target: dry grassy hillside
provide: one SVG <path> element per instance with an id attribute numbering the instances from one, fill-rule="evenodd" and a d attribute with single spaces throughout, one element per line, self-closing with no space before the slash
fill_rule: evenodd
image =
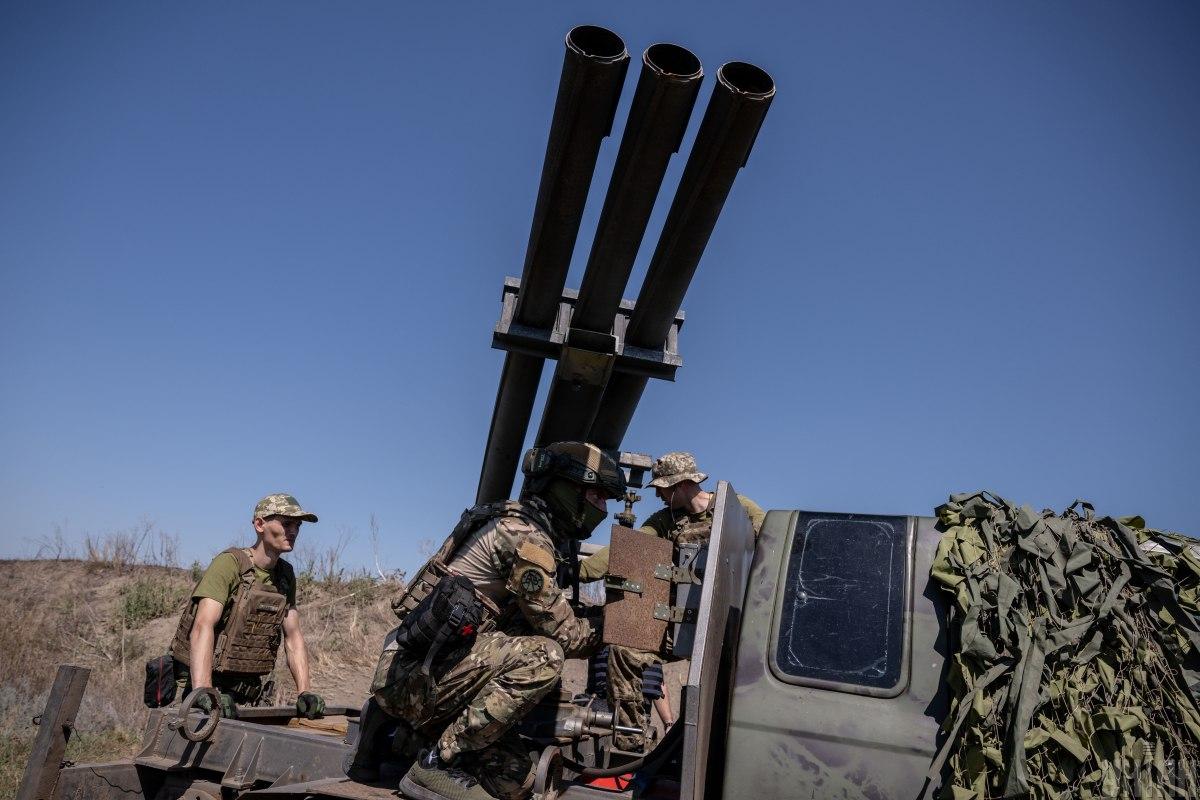
<path id="1" fill-rule="evenodd" d="M 146 714 L 142 701 L 145 660 L 165 652 L 184 602 L 197 576 L 193 570 L 125 563 L 118 560 L 0 560 L 0 731 L 0 798 L 13 796 L 35 731 L 30 720 L 42 711 L 58 664 L 69 663 L 92 668 L 68 758 L 77 761 L 105 759 L 133 754 Z M 337 570 L 298 571 L 298 600 L 316 689 L 332 705 L 359 705 L 364 701 L 383 637 L 396 621 L 388 605 L 399 584 L 364 575 L 350 577 Z M 281 655 L 275 671 L 276 702 L 289 703 L 295 698 L 294 687 Z"/>
<path id="2" fill-rule="evenodd" d="M 30 721 L 43 710 L 59 664 L 76 664 L 92 670 L 66 758 L 75 762 L 94 762 L 130 756 L 136 751 L 147 714 L 142 699 L 146 659 L 165 653 L 184 603 L 200 573 L 199 564 L 190 569 L 134 563 L 111 548 L 88 548 L 89 559 L 0 560 L 0 800 L 14 796 L 37 730 Z M 299 607 L 316 691 L 331 705 L 360 706 L 365 700 L 383 638 L 396 622 L 389 603 L 402 586 L 403 574 L 387 580 L 361 573 L 349 575 L 337 566 L 336 548 L 312 558 L 296 557 Z M 281 653 L 273 675 L 277 688 L 272 704 L 290 704 L 295 698 L 294 686 Z M 687 661 L 667 665 L 666 676 L 676 714 Z M 563 684 L 572 691 L 582 691 L 586 679 L 583 662 L 569 660 Z"/>

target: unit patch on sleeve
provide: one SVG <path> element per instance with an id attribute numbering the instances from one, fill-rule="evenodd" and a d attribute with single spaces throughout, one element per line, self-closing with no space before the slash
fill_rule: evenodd
<path id="1" fill-rule="evenodd" d="M 533 594 L 539 593 L 542 589 L 544 585 L 544 580 L 540 571 L 535 568 L 529 568 L 522 573 L 520 579 L 520 584 L 522 588 L 526 593 Z"/>

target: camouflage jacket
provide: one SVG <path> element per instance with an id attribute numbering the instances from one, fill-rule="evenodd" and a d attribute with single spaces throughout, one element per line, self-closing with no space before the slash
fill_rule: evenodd
<path id="1" fill-rule="evenodd" d="M 447 563 L 450 570 L 472 580 L 478 590 L 506 611 L 500 630 L 511 635 L 538 634 L 554 639 L 568 656 L 587 655 L 599 645 L 599 632 L 588 620 L 577 617 L 562 589 L 556 582 L 557 563 L 554 543 L 546 531 L 529 519 L 516 516 L 505 516 L 490 520 L 468 538 Z M 513 603 L 520 614 L 511 613 Z"/>
<path id="2" fill-rule="evenodd" d="M 670 540 L 675 544 L 691 542 L 706 542 L 711 532 L 713 517 L 712 500 L 704 511 L 688 515 L 665 507 L 648 517 L 638 530 Z M 609 548 L 605 546 L 582 562 L 580 569 L 580 581 L 601 580 L 608 572 Z M 760 532 L 766 513 L 753 500 L 738 494 L 738 499 L 749 516 L 755 536 Z"/>

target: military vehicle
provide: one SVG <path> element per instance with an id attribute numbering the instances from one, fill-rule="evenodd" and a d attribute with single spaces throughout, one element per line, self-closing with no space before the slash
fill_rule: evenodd
<path id="1" fill-rule="evenodd" d="M 534 796 L 547 798 L 673 797 L 686 798 L 854 798 L 915 797 L 921 792 L 945 705 L 942 695 L 944 603 L 928 585 L 928 570 L 938 538 L 932 519 L 771 510 L 757 539 L 728 482 L 716 487 L 716 520 L 706 554 L 685 565 L 649 561 L 649 574 L 610 581 L 612 593 L 632 598 L 654 581 L 677 582 L 674 604 L 659 604 L 648 624 L 674 625 L 677 650 L 686 640 L 690 659 L 679 720 L 644 759 L 616 761 L 610 747 L 614 718 L 586 697 L 554 696 L 521 725 L 532 749 L 540 752 Z M 747 160 L 776 88 L 768 73 L 739 61 L 722 66 L 636 301 L 622 299 L 671 155 L 679 151 L 704 74 L 697 56 L 674 44 L 655 44 L 646 53 L 580 289 L 564 288 L 600 146 L 611 130 L 630 58 L 624 42 L 610 30 L 584 25 L 570 32 L 522 277 L 506 279 L 492 343 L 506 354 L 477 492 L 478 503 L 510 496 L 545 360 L 557 361 L 534 443 L 586 439 L 619 454 L 636 489 L 651 462 L 647 457 L 621 450 L 626 430 L 649 378 L 671 379 L 680 365 L 681 302 L 735 178 Z M 289 724 L 296 715 L 292 708 L 243 708 L 236 720 L 192 710 L 199 690 L 176 707 L 151 709 L 141 750 L 133 759 L 103 764 L 61 764 L 87 671 L 63 666 L 49 701 L 18 798 L 188 799 L 395 798 L 397 771 L 383 773 L 390 784 L 362 785 L 344 777 L 357 738 L 358 709 L 327 708 L 327 721 L 345 721 L 345 735 L 331 735 Z M 633 787 L 605 779 L 636 772 Z M 631 525 L 629 507 L 618 519 Z"/>

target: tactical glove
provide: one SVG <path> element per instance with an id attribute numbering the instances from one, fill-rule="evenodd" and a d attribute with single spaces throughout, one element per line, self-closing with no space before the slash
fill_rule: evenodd
<path id="1" fill-rule="evenodd" d="M 220 711 L 222 718 L 233 719 L 237 717 L 236 707 L 231 696 L 222 692 L 220 695 Z M 194 703 L 194 707 L 207 714 L 211 712 L 213 708 L 213 701 L 211 695 L 206 693 L 200 695 Z"/>
<path id="2" fill-rule="evenodd" d="M 318 695 L 312 692 L 303 692 L 298 697 L 296 701 L 296 708 L 299 715 L 311 720 L 322 716 L 325 709 L 325 701 Z"/>

